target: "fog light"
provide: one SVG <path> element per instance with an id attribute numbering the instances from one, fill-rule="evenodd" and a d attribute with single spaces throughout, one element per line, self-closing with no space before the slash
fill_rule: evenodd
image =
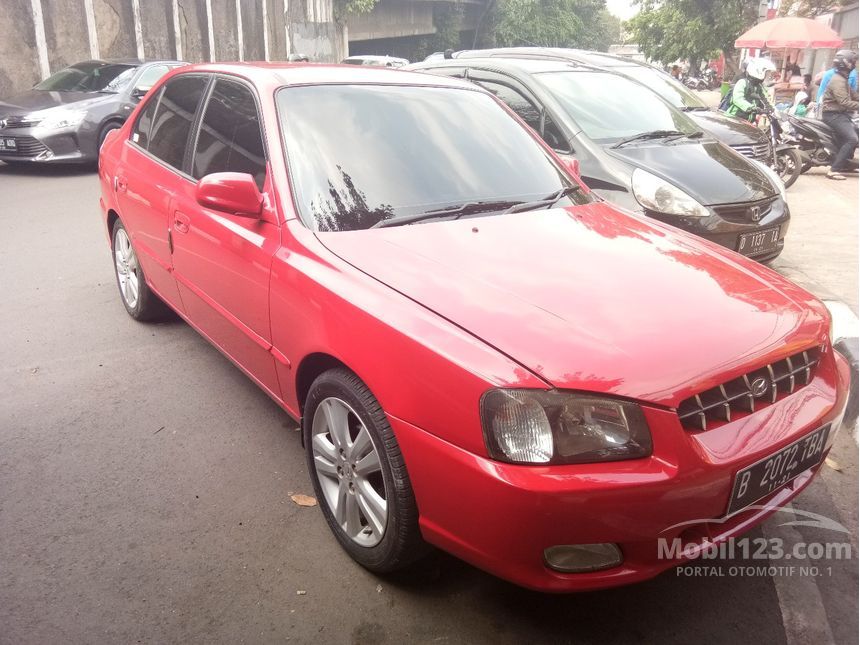
<path id="1" fill-rule="evenodd" d="M 621 552 L 617 545 L 610 543 L 602 543 L 600 544 L 566 545 L 558 545 L 547 548 L 544 552 L 544 559 L 547 566 L 553 570 L 565 573 L 575 573 L 597 571 L 610 568 L 621 564 L 623 560 Z"/>

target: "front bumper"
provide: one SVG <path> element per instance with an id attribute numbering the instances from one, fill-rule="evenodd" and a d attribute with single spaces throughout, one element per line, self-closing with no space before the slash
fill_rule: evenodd
<path id="1" fill-rule="evenodd" d="M 654 440 L 654 454 L 647 459 L 571 466 L 519 466 L 497 462 L 468 452 L 396 417 L 388 416 L 404 456 L 419 509 L 421 530 L 427 541 L 495 575 L 525 587 L 546 592 L 583 591 L 632 583 L 648 579 L 684 560 L 660 557 L 660 539 L 718 543 L 751 529 L 798 494 L 812 479 L 820 463 L 755 504 L 768 508 L 752 507 L 725 518 L 735 473 L 841 415 L 847 398 L 848 367 L 839 357 L 825 366 L 809 385 L 770 406 L 737 421 L 706 432 L 691 433 L 682 429 L 675 411 L 642 406 Z M 576 574 L 559 573 L 544 566 L 543 551 L 553 545 L 615 543 L 623 554 L 623 563 L 609 570 Z M 831 442 L 838 429 L 831 429 Z"/>
<path id="2" fill-rule="evenodd" d="M 734 251 L 738 251 L 741 234 L 754 233 L 778 227 L 779 231 L 778 240 L 776 248 L 761 254 L 753 254 L 748 256 L 762 263 L 773 259 L 781 253 L 790 223 L 790 211 L 786 202 L 780 198 L 776 198 L 772 203 L 768 212 L 758 222 L 746 221 L 742 218 L 727 219 L 722 213 L 744 210 L 745 204 L 708 206 L 710 216 L 700 218 L 687 218 L 646 210 L 646 215 L 706 239 Z"/>
<path id="3" fill-rule="evenodd" d="M 0 161 L 44 163 L 86 163 L 96 161 L 98 157 L 97 145 L 91 132 L 81 126 L 71 128 L 47 129 L 39 127 L 9 128 L 0 130 L 0 140 L 14 141 L 14 150 L 8 150 L 9 145 L 0 146 Z"/>

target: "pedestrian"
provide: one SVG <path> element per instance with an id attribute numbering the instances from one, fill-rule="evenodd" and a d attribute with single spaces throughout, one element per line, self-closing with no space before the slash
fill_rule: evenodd
<path id="1" fill-rule="evenodd" d="M 839 50 L 836 55 L 833 64 L 833 73 L 826 85 L 821 102 L 822 120 L 835 132 L 837 152 L 826 177 L 836 180 L 844 180 L 844 172 L 857 173 L 858 166 L 851 160 L 858 145 L 858 139 L 851 116 L 858 111 L 857 93 L 850 88 L 849 78 L 851 71 L 856 71 L 857 53 L 850 50 Z"/>

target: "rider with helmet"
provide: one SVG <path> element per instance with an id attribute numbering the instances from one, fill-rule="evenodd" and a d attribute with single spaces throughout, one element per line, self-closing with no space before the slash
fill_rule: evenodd
<path id="1" fill-rule="evenodd" d="M 752 121 L 757 113 L 770 111 L 772 107 L 764 89 L 763 84 L 769 72 L 775 72 L 776 68 L 770 59 L 762 58 L 751 58 L 748 63 L 745 74 L 735 85 L 732 91 L 729 107 L 726 111 L 729 115 Z"/>
<path id="2" fill-rule="evenodd" d="M 858 145 L 858 138 L 851 117 L 858 109 L 857 93 L 850 88 L 849 75 L 856 68 L 857 56 L 856 52 L 849 50 L 839 50 L 836 55 L 833 64 L 835 72 L 827 84 L 822 100 L 821 107 L 822 121 L 832 128 L 835 135 L 837 151 L 828 174 L 828 178 L 840 180 L 844 179 L 842 172 L 857 172 L 857 164 L 850 161 Z"/>

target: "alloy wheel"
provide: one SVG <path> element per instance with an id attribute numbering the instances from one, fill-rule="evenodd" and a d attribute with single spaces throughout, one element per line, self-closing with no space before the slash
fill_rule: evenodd
<path id="1" fill-rule="evenodd" d="M 123 228 L 119 228 L 116 233 L 114 243 L 115 264 L 121 295 L 129 309 L 134 309 L 138 303 L 140 284 L 140 275 L 138 262 L 127 233 Z"/>
<path id="2" fill-rule="evenodd" d="M 322 400 L 313 416 L 311 446 L 315 471 L 326 501 L 336 522 L 351 540 L 364 547 L 373 547 L 382 540 L 388 521 L 388 509 L 387 496 L 379 453 L 367 428 L 352 408 L 344 401 L 334 396 Z"/>

